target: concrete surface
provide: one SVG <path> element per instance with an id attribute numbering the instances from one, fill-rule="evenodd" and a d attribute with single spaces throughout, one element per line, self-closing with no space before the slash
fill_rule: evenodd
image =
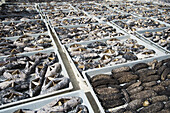
<path id="1" fill-rule="evenodd" d="M 63 51 L 57 39 L 56 40 L 56 35 L 55 37 L 54 33 L 51 32 L 52 35 L 57 46 L 62 59 L 67 71 L 69 76 L 70 76 L 70 81 L 71 81 L 73 85 L 73 90 L 71 91 L 81 90 L 79 89 L 84 90 L 85 93 L 94 111 L 94 113 L 100 113 L 99 109 L 94 99 L 91 94 L 88 90 L 88 89 L 87 85 L 83 82 L 81 80 L 81 78 L 80 78 L 74 74 L 74 73 L 68 60 L 65 53 Z"/>

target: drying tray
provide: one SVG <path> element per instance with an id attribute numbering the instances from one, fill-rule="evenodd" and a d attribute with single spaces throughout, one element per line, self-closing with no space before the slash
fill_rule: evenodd
<path id="1" fill-rule="evenodd" d="M 47 30 L 43 32 L 35 33 L 25 33 L 25 35 L 30 34 L 35 34 L 48 33 L 49 29 L 47 22 L 43 19 L 29 19 L 31 20 L 21 21 L 16 21 L 4 22 L 0 22 L 4 24 L 14 23 L 12 24 L 16 23 L 29 22 L 40 21 L 44 23 L 46 27 Z M 17 36 L 15 35 L 11 36 L 13 37 Z M 4 36 L 0 36 L 3 38 L 4 38 Z M 40 31 L 43 29 L 39 30 Z"/>
<path id="2" fill-rule="evenodd" d="M 129 14 L 119 14 L 115 15 L 111 15 L 103 16 L 104 17 L 100 16 L 98 16 L 96 17 L 105 22 L 110 22 L 116 20 L 121 20 L 132 19 L 137 18 L 133 15 Z M 117 17 L 115 16 L 128 16 L 123 18 L 118 19 L 116 18 L 117 19 L 112 19 L 113 17 Z M 107 19 L 112 18 L 110 20 L 110 21 Z M 103 18 L 103 19 L 102 20 L 102 18 Z"/>
<path id="3" fill-rule="evenodd" d="M 157 20 L 165 22 L 165 23 L 170 24 L 170 15 L 160 15 L 162 16 L 157 17 L 159 16 L 154 16 L 153 18 L 157 19 Z M 162 17 L 162 18 L 161 19 L 161 17 Z"/>
<path id="4" fill-rule="evenodd" d="M 75 8 L 69 3 L 64 2 L 60 3 L 55 3 L 57 4 L 53 3 L 39 3 L 39 7 L 43 13 L 44 10 L 45 11 L 49 11 L 49 12 L 53 11 L 66 10 L 74 10 Z M 63 7 L 65 8 L 62 8 L 58 9 L 57 7 L 60 6 L 66 6 L 67 4 L 68 8 Z M 48 7 L 51 9 L 43 9 L 47 7 Z M 56 7 L 56 10 L 55 8 Z"/>
<path id="5" fill-rule="evenodd" d="M 119 12 L 115 11 L 97 11 L 93 12 L 86 12 L 90 15 L 93 15 L 97 17 L 100 17 L 107 16 L 121 14 Z"/>
<path id="6" fill-rule="evenodd" d="M 31 7 L 34 12 L 31 12 L 29 11 L 29 13 L 31 15 L 31 14 L 38 13 L 39 12 L 36 5 L 24 5 L 24 4 L 19 4 L 19 5 L 16 4 L 10 4 L 9 5 L 5 3 L 6 6 L 13 7 L 13 6 L 19 6 L 19 8 L 21 7 L 24 8 L 25 7 L 25 10 L 26 8 Z M 19 10 L 19 13 L 22 10 L 16 9 Z M 24 13 L 22 13 L 22 15 L 24 15 Z M 6 16 L 9 16 L 9 15 L 6 15 Z M 18 13 L 16 15 L 18 15 Z M 2 14 L 1 16 L 3 16 Z M 26 11 L 27 11 L 27 10 Z M 21 13 L 20 13 L 21 14 Z"/>
<path id="7" fill-rule="evenodd" d="M 8 103 L 0 106 L 0 109 L 3 109 L 7 107 L 14 106 L 14 105 L 21 104 L 32 101 L 42 98 L 44 98 L 48 96 L 55 95 L 59 93 L 62 93 L 73 89 L 73 86 L 70 80 L 69 86 L 68 88 L 60 89 L 60 90 L 45 94 L 36 96 L 31 98 L 21 100 L 14 102 Z M 42 51 L 40 52 L 43 53 L 50 54 L 51 52 L 55 52 L 58 58 L 59 62 L 61 65 L 62 70 L 61 73 L 64 77 L 70 78 L 67 72 L 62 60 L 60 55 L 57 49 L 54 48 L 53 50 L 53 48 L 48 50 Z M 19 54 L 22 55 L 29 56 L 33 55 L 37 53 L 40 53 L 38 52 L 33 52 L 31 53 L 23 54 Z M 0 61 L 2 61 L 3 57 L 0 57 Z"/>
<path id="8" fill-rule="evenodd" d="M 75 12 L 76 13 L 80 12 L 81 13 L 80 11 L 70 10 L 61 10 L 59 11 L 54 11 L 50 12 L 46 11 L 41 11 L 43 16 L 45 16 L 47 20 L 54 19 L 60 19 L 67 18 L 78 17 L 76 16 L 70 16 L 69 13 Z M 59 13 L 57 12 L 61 12 L 65 14 L 63 17 L 57 16 L 59 15 L 55 16 L 55 13 Z M 84 16 L 86 16 L 85 14 Z M 83 13 L 83 12 L 82 11 L 82 13 Z"/>
<path id="9" fill-rule="evenodd" d="M 49 23 L 51 27 L 52 28 L 62 26 L 67 26 L 76 25 L 87 24 L 94 23 L 98 23 L 98 20 L 96 18 L 92 17 L 85 16 L 82 16 L 78 17 L 69 17 L 71 18 L 67 17 L 62 19 L 51 19 L 50 18 Z M 91 19 L 92 19 L 92 21 L 90 20 L 89 23 L 79 23 L 81 22 L 76 23 L 77 22 L 72 22 L 72 20 L 75 20 L 80 21 L 81 20 L 82 22 L 82 19 L 86 20 Z M 59 24 L 59 26 L 57 26 L 53 24 L 55 20 L 56 22 L 57 20 L 57 24 Z M 65 21 L 69 22 L 67 25 L 63 22 Z"/>
<path id="10" fill-rule="evenodd" d="M 98 40 L 83 42 L 73 43 L 65 45 L 62 46 L 63 50 L 65 53 L 70 63 L 74 73 L 75 73 L 75 75 L 79 77 L 84 81 L 84 77 L 83 79 L 82 74 L 84 71 L 80 72 L 74 62 L 71 56 L 70 55 L 69 51 L 67 50 L 69 49 L 71 45 L 76 44 L 86 45 L 91 43 L 94 42 L 98 41 L 103 42 L 107 41 L 108 40 L 110 39 L 101 39 L 103 40 Z M 147 48 L 150 49 L 148 48 L 152 48 L 156 53 L 157 54 L 153 57 L 151 57 L 152 59 L 158 57 L 160 57 L 166 55 L 166 51 L 152 45 L 153 44 L 148 44 L 132 35 L 128 36 L 113 37 L 118 39 L 121 40 L 125 40 L 131 38 L 129 39 L 133 39 L 137 40 L 137 43 L 143 45 Z M 128 64 L 132 62 L 137 62 L 141 60 L 136 60 L 137 61 L 128 61 L 124 63 L 120 64 L 113 64 L 116 65 L 124 65 Z M 101 69 L 106 68 L 104 67 L 109 67 L 109 65 L 105 65 L 107 66 L 100 68 Z M 88 69 L 90 70 L 94 70 L 98 68 L 92 68 L 94 69 Z M 142 59 L 142 60 L 149 59 L 151 58 L 146 58 Z"/>
<path id="11" fill-rule="evenodd" d="M 100 24 L 108 25 L 113 27 L 114 28 L 115 28 L 117 33 L 121 33 L 125 35 L 123 36 L 129 35 L 127 33 L 121 30 L 117 27 L 110 23 L 102 22 L 100 22 L 100 19 L 99 21 L 100 23 L 94 23 L 95 25 Z M 52 30 L 58 41 L 60 45 L 63 45 L 60 39 L 61 38 L 63 37 L 57 35 L 56 31 L 55 31 L 57 27 L 53 27 L 55 28 L 52 28 Z M 59 27 L 72 28 L 84 27 L 89 24 L 79 24 L 81 25 L 77 25 L 65 26 L 61 26 Z M 80 41 L 83 42 L 85 41 Z M 95 19 L 96 19 L 96 18 L 95 17 Z M 93 24 L 93 23 L 92 22 L 92 24 Z"/>
<path id="12" fill-rule="evenodd" d="M 138 31 L 134 33 L 142 40 L 147 41 L 145 42 L 150 43 L 154 45 L 155 45 L 164 50 L 168 53 L 170 53 L 170 50 L 168 50 L 164 47 L 163 47 L 158 44 L 143 36 L 144 33 L 147 32 L 155 32 L 162 31 L 168 28 L 170 28 L 170 27 L 165 27 L 167 28 L 161 28 L 150 30 L 148 30 Z"/>
<path id="13" fill-rule="evenodd" d="M 20 20 L 23 18 L 29 18 L 25 20 L 28 20 L 27 21 L 35 19 L 43 19 L 42 15 L 41 15 L 38 13 L 33 13 L 35 14 L 25 15 L 14 15 L 4 16 L 0 16 L 0 18 L 4 18 L 11 19 L 19 17 L 20 19 L 15 20 L 14 20 L 0 21 L 0 22 L 4 22 L 11 21 L 9 22 L 14 21 L 24 21 L 24 20 Z M 37 16 L 37 17 L 36 18 L 36 16 Z"/>
<path id="14" fill-rule="evenodd" d="M 93 89 L 90 83 L 90 78 L 91 78 L 96 75 L 99 74 L 111 74 L 111 70 L 115 68 L 118 68 L 124 66 L 128 66 L 132 67 L 134 65 L 138 63 L 145 63 L 153 61 L 155 59 L 159 61 L 167 58 L 170 58 L 170 55 L 166 55 L 164 56 L 158 57 L 146 59 L 145 60 L 141 60 L 125 64 L 115 65 L 116 66 L 107 67 L 99 69 L 86 71 L 83 72 L 83 75 L 87 84 L 90 89 L 90 91 L 96 102 L 98 106 L 101 113 L 105 113 L 105 111 L 100 102 Z M 117 111 L 119 109 L 124 108 L 129 104 L 124 104 L 124 105 L 110 109 L 110 111 Z M 106 111 L 108 111 L 107 109 Z"/>
<path id="15" fill-rule="evenodd" d="M 85 94 L 82 90 L 78 90 L 78 91 L 69 92 L 69 93 L 62 94 L 55 96 L 57 95 L 54 95 L 50 97 L 45 98 L 38 100 L 36 100 L 32 102 L 24 103 L 25 104 L 15 106 L 1 110 L 0 109 L 0 113 L 5 113 L 3 112 L 7 113 L 11 113 L 19 109 L 38 109 L 51 102 L 55 100 L 54 99 L 62 97 L 81 97 L 82 101 L 82 104 L 80 105 L 86 105 L 89 111 L 89 113 L 94 113 L 94 112 Z M 67 112 L 70 113 L 72 112 Z"/>
<path id="16" fill-rule="evenodd" d="M 9 17 L 7 18 L 12 17 L 10 18 L 14 17 L 18 17 L 17 16 L 21 17 L 21 16 L 25 17 L 24 16 L 28 17 L 29 16 L 38 15 L 41 17 L 38 19 L 43 19 L 42 15 L 41 15 L 39 10 L 37 6 L 37 4 L 31 5 L 26 5 L 20 4 L 18 5 L 20 6 L 29 6 L 34 7 L 32 8 L 36 10 L 34 11 L 38 11 L 33 13 L 27 14 L 22 14 L 8 15 L 1 15 L 0 17 Z M 34 18 L 30 18 L 30 20 L 36 19 Z M 17 5 L 19 4 L 16 4 L 13 5 Z M 9 3 L 4 3 L 7 4 Z M 15 20 L 18 21 L 20 20 Z"/>
<path id="17" fill-rule="evenodd" d="M 42 50 L 29 51 L 25 51 L 21 53 L 16 53 L 16 55 L 25 54 L 35 52 L 39 52 L 46 51 L 51 49 L 55 49 L 58 50 L 58 49 L 52 36 L 50 32 L 49 30 L 48 33 L 36 34 L 29 34 L 27 35 L 35 38 L 34 40 L 35 40 L 39 37 L 37 36 L 44 35 L 50 36 L 50 38 L 52 42 L 51 41 L 52 46 L 47 48 L 45 48 Z M 13 37 L 6 37 L 4 38 L 3 36 L 3 39 L 14 41 L 18 39 L 20 36 L 17 36 Z M 0 56 L 1 57 L 6 57 L 11 55 L 6 55 L 4 56 Z"/>
<path id="18" fill-rule="evenodd" d="M 156 22 L 160 22 L 158 23 L 163 24 L 167 27 L 170 27 L 170 24 L 168 24 L 164 22 L 157 20 L 153 18 L 143 17 L 137 17 L 134 19 L 132 20 L 136 20 L 136 21 L 140 19 L 145 20 L 146 19 L 150 19 Z M 125 23 L 131 19 L 126 19 L 128 20 L 115 20 L 110 22 L 115 25 L 121 29 L 122 30 L 129 33 L 133 33 L 133 31 L 129 30 L 130 31 L 126 31 L 128 30 L 121 27 L 114 22 L 118 21 L 122 21 L 120 22 Z M 152 28 L 145 28 L 143 29 L 139 29 L 135 31 L 139 31 L 151 29 Z M 154 28 L 152 29 L 156 29 L 158 28 Z"/>

